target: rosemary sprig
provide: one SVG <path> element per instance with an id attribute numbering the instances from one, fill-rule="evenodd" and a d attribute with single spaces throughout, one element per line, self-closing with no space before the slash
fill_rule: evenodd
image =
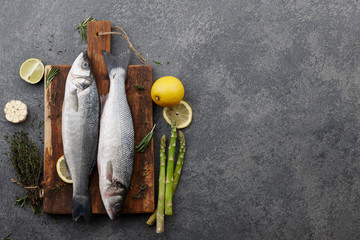
<path id="1" fill-rule="evenodd" d="M 54 66 L 52 66 L 50 70 L 50 71 L 47 72 L 46 79 L 46 89 L 48 86 L 51 82 L 60 72 L 59 68 L 58 68 Z"/>
<path id="2" fill-rule="evenodd" d="M 154 128 L 156 127 L 156 124 L 155 124 L 150 132 L 142 139 L 138 145 L 137 147 L 136 145 L 136 150 L 139 152 L 144 152 L 149 144 L 153 135 Z"/>
<path id="3" fill-rule="evenodd" d="M 79 31 L 81 38 L 82 41 L 87 42 L 87 23 L 91 21 L 96 21 L 96 19 L 90 16 L 85 20 L 83 21 L 74 29 L 79 29 Z"/>

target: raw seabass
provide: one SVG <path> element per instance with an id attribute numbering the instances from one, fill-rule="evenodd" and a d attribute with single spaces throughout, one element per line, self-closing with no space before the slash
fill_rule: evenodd
<path id="1" fill-rule="evenodd" d="M 73 206 L 72 215 L 75 222 L 82 216 L 88 221 L 92 215 L 90 198 L 88 190 L 89 181 L 89 177 L 96 161 L 96 157 L 99 129 L 99 98 L 97 89 L 95 79 L 91 71 L 89 61 L 86 53 L 81 53 L 74 62 L 67 77 L 65 91 L 62 114 L 62 135 L 65 159 L 68 171 L 73 181 Z"/>
<path id="2" fill-rule="evenodd" d="M 129 188 L 133 168 L 134 154 L 134 127 L 131 112 L 127 101 L 125 89 L 125 83 L 127 72 L 129 57 L 129 52 L 125 52 L 119 56 L 116 57 L 107 52 L 103 51 L 104 60 L 108 70 L 110 82 L 110 88 L 109 92 L 101 101 L 101 113 L 98 158 L 99 184 L 102 200 L 109 217 L 114 220 L 119 216 L 121 209 Z"/>

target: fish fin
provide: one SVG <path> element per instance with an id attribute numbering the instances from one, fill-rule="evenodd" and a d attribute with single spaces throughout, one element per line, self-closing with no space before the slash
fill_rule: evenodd
<path id="1" fill-rule="evenodd" d="M 103 50 L 103 55 L 105 63 L 106 64 L 110 79 L 111 78 L 115 78 L 116 74 L 116 72 L 114 73 L 111 72 L 113 68 L 114 69 L 119 68 L 124 70 L 125 72 L 124 71 L 125 76 L 124 79 L 126 79 L 126 75 L 130 57 L 130 51 L 128 50 L 122 53 L 118 56 L 115 56 Z"/>
<path id="2" fill-rule="evenodd" d="M 72 91 L 71 92 L 70 97 L 71 101 L 71 105 L 73 109 L 77 112 L 78 110 L 78 99 L 77 90 L 76 88 Z"/>
<path id="3" fill-rule="evenodd" d="M 113 169 L 111 161 L 110 161 L 106 164 L 106 168 L 105 172 L 109 174 L 106 175 L 106 179 L 111 182 L 112 182 L 113 173 Z"/>
<path id="4" fill-rule="evenodd" d="M 88 194 L 87 196 L 81 195 L 75 195 L 72 200 L 73 202 L 72 216 L 74 220 L 74 221 L 78 221 L 78 220 L 82 215 L 86 221 L 90 221 L 90 220 L 92 217 L 92 213 L 90 197 Z"/>
<path id="5" fill-rule="evenodd" d="M 94 167 L 97 165 L 97 155 L 96 153 L 95 156 L 94 155 L 92 166 L 91 166 L 89 174 L 91 175 L 92 172 Z M 97 152 L 98 146 L 96 146 L 96 152 L 97 154 L 98 150 Z"/>
<path id="6" fill-rule="evenodd" d="M 71 174 L 71 173 L 68 166 L 65 155 L 64 156 L 65 161 L 66 169 L 68 176 L 70 176 L 72 179 Z"/>
<path id="7" fill-rule="evenodd" d="M 100 98 L 101 107 L 100 114 L 102 114 L 105 104 L 108 98 L 108 94 L 106 95 L 101 95 Z"/>

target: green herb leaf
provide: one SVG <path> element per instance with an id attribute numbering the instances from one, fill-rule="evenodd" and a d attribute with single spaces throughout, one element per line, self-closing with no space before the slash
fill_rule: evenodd
<path id="1" fill-rule="evenodd" d="M 35 215 L 38 211 L 38 209 L 36 209 L 33 205 L 30 205 L 32 211 Z"/>
<path id="2" fill-rule="evenodd" d="M 132 198 L 135 199 L 137 199 L 141 197 L 141 194 L 137 192 L 138 193 L 133 194 Z"/>
<path id="3" fill-rule="evenodd" d="M 141 85 L 138 85 L 134 84 L 133 86 L 138 90 L 145 90 L 145 87 Z"/>
<path id="4" fill-rule="evenodd" d="M 91 21 L 96 21 L 96 19 L 90 16 L 85 20 L 83 21 L 74 29 L 79 29 L 80 37 L 81 35 L 81 40 L 87 42 L 87 23 Z"/>
<path id="5" fill-rule="evenodd" d="M 28 198 L 28 196 L 25 196 L 21 198 L 18 198 L 16 195 L 15 198 L 15 206 L 17 205 L 21 205 L 21 208 L 23 208 L 24 204 L 25 206 L 26 201 Z"/>
<path id="6" fill-rule="evenodd" d="M 9 237 L 14 233 L 11 233 L 6 236 L 7 237 L 2 238 L 2 240 L 13 240 Z"/>
<path id="7" fill-rule="evenodd" d="M 58 118 L 60 115 L 60 113 L 55 113 L 57 114 L 49 115 L 48 114 L 48 118 L 51 119 Z"/>
<path id="8" fill-rule="evenodd" d="M 158 65 L 162 65 L 162 63 L 158 61 L 156 61 L 154 60 L 153 62 Z"/>
<path id="9" fill-rule="evenodd" d="M 147 189 L 147 185 L 142 184 L 135 194 L 133 194 L 132 198 L 134 199 L 138 199 L 142 197 L 141 192 Z"/>
<path id="10" fill-rule="evenodd" d="M 149 144 L 152 138 L 154 129 L 156 126 L 156 124 L 155 124 L 152 129 L 140 142 L 135 148 L 136 148 L 138 152 L 144 152 Z"/>
<path id="11" fill-rule="evenodd" d="M 40 121 L 38 125 L 38 129 L 40 129 L 42 126 L 44 122 L 45 121 Z"/>
<path id="12" fill-rule="evenodd" d="M 53 66 L 52 67 L 50 70 L 50 71 L 47 72 L 46 79 L 46 89 L 48 86 L 51 82 L 60 72 L 60 71 L 57 67 Z"/>
<path id="13" fill-rule="evenodd" d="M 58 91 L 53 85 L 52 91 L 51 89 L 50 99 L 52 103 L 56 102 L 58 93 Z"/>

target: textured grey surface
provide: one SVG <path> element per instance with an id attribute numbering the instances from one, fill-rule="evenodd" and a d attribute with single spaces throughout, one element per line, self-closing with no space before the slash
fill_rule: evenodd
<path id="1" fill-rule="evenodd" d="M 134 43 L 154 67 L 154 79 L 167 75 L 176 76 L 183 81 L 186 90 L 185 99 L 193 107 L 194 117 L 192 124 L 184 131 L 188 144 L 183 174 L 174 201 L 176 215 L 166 218 L 164 235 L 156 235 L 155 230 L 144 223 L 148 215 L 127 215 L 112 223 L 107 216 L 96 216 L 92 223 L 73 223 L 70 216 L 34 216 L 29 208 L 24 209 L 14 206 L 14 195 L 23 196 L 23 190 L 10 182 L 14 172 L 7 157 L 3 154 L 0 161 L 0 238 L 12 233 L 14 239 L 268 239 L 360 239 L 360 155 L 359 148 L 360 52 L 360 3 L 353 1 L 249 1 L 242 0 L 216 1 L 100 1 L 0 1 L 0 17 L 1 107 L 10 99 L 20 99 L 28 105 L 30 113 L 28 122 L 17 125 L 10 124 L 0 116 L 0 127 L 3 135 L 25 128 L 36 140 L 40 134 L 37 128 L 31 128 L 31 120 L 36 115 L 43 120 L 43 84 L 30 85 L 19 79 L 18 72 L 21 62 L 30 57 L 41 58 L 47 64 L 71 64 L 79 52 L 86 48 L 73 28 L 88 15 L 123 26 Z M 155 153 L 157 157 L 159 140 L 162 133 L 171 131 L 161 116 L 161 110 L 158 106 L 153 113 L 158 126 L 155 135 Z M 124 46 L 116 36 L 113 40 L 113 52 L 119 52 Z M 0 137 L 1 154 L 7 152 L 8 144 Z M 153 65 L 152 60 L 163 62 L 161 66 Z"/>

